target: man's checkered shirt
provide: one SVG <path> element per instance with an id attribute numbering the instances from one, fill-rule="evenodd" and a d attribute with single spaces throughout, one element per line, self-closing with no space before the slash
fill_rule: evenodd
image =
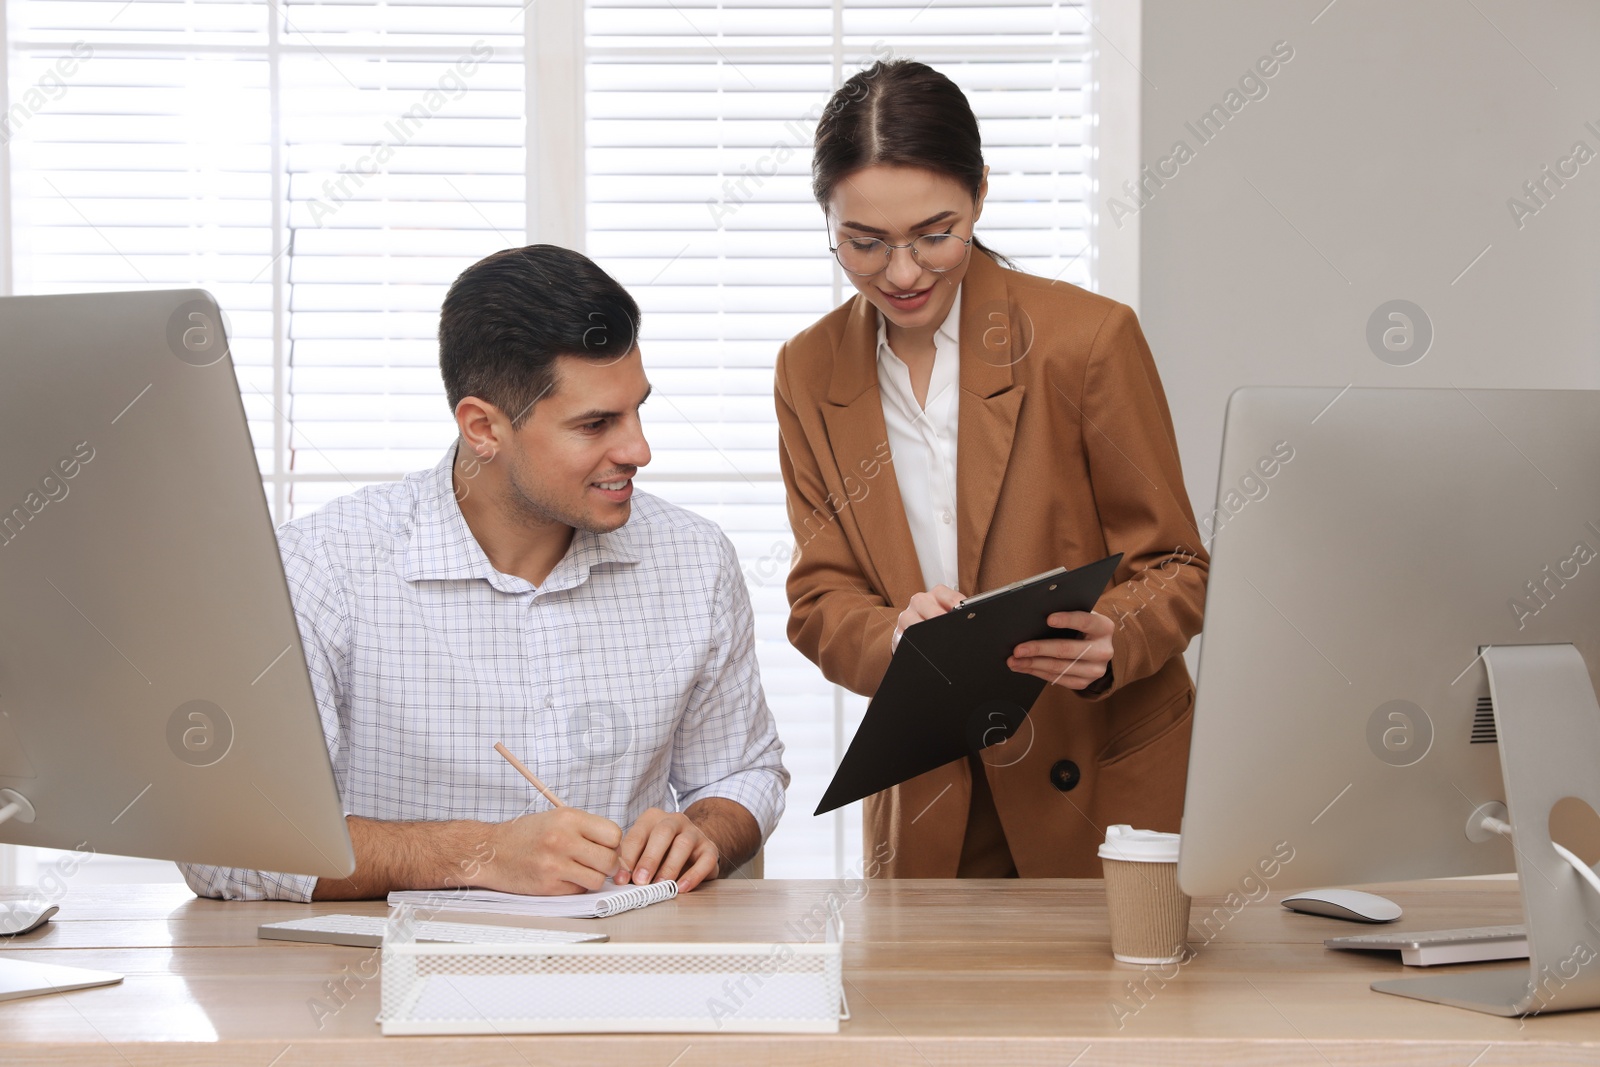
<path id="1" fill-rule="evenodd" d="M 340 498 L 279 528 L 280 548 L 335 776 L 346 813 L 386 821 L 469 819 L 498 823 L 550 805 L 491 748 L 502 739 L 563 802 L 628 826 L 650 806 L 678 811 L 707 796 L 735 800 L 755 816 L 765 840 L 784 811 L 783 748 L 759 681 L 749 598 L 733 547 L 715 523 L 636 490 L 628 523 L 609 534 L 576 531 L 568 551 L 540 587 L 495 570 L 467 526 L 452 488 L 454 445 L 435 468 Z M 315 877 L 180 863 L 189 885 L 201 896 L 309 901 Z"/>

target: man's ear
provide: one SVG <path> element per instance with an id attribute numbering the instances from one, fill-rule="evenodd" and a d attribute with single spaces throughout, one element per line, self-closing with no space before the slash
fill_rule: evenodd
<path id="1" fill-rule="evenodd" d="M 491 461 L 506 445 L 511 432 L 510 422 L 501 410 L 493 404 L 473 395 L 461 399 L 456 405 L 455 414 L 460 438 L 481 463 Z"/>

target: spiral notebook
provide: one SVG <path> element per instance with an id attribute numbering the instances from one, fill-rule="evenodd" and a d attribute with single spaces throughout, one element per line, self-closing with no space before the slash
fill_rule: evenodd
<path id="1" fill-rule="evenodd" d="M 543 917 L 578 918 L 601 918 L 674 898 L 679 890 L 675 881 L 667 880 L 640 886 L 619 886 L 608 884 L 600 890 L 579 894 L 551 896 L 525 895 L 480 889 L 405 891 L 390 892 L 387 899 L 390 906 L 408 905 L 416 908 Z"/>

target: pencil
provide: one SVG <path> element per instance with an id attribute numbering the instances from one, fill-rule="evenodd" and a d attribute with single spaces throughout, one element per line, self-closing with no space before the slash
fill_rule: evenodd
<path id="1" fill-rule="evenodd" d="M 494 749 L 524 777 L 556 808 L 567 806 L 556 796 L 515 756 L 510 752 L 502 742 L 495 742 Z"/>

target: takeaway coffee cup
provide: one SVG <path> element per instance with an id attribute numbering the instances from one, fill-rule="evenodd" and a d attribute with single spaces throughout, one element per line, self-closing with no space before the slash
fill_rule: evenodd
<path id="1" fill-rule="evenodd" d="M 1179 888 L 1176 877 L 1180 838 L 1178 834 L 1141 830 L 1122 824 L 1108 827 L 1105 841 L 1098 850 L 1103 866 L 1114 959 L 1130 964 L 1153 965 L 1180 962 L 1185 956 L 1190 900 Z"/>

